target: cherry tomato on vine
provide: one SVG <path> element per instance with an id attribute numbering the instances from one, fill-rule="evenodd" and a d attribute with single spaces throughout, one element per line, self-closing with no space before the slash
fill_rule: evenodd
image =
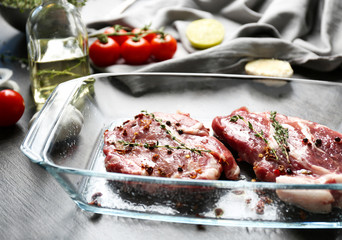
<path id="1" fill-rule="evenodd" d="M 149 42 L 146 39 L 142 38 L 138 38 L 132 37 L 134 38 L 130 38 L 124 42 L 121 46 L 121 55 L 126 62 L 126 63 L 130 64 L 134 64 L 136 65 L 145 63 L 149 58 L 151 54 L 151 46 Z"/>
<path id="2" fill-rule="evenodd" d="M 146 33 L 148 34 L 143 37 L 144 38 L 149 42 L 151 42 L 153 38 L 157 37 L 156 36 L 156 33 L 153 33 L 153 30 L 146 28 L 141 28 L 143 29 L 137 28 L 136 28 L 132 30 L 132 33 L 140 33 L 140 32 L 144 34 Z M 152 33 L 149 33 L 150 32 Z"/>
<path id="3" fill-rule="evenodd" d="M 120 55 L 120 47 L 118 43 L 111 38 L 103 37 L 107 40 L 101 40 L 101 41 L 98 39 L 93 42 L 89 48 L 89 56 L 95 65 L 102 67 L 112 65 L 119 59 Z"/>
<path id="4" fill-rule="evenodd" d="M 177 42 L 171 35 L 167 34 L 165 35 L 157 35 L 151 42 L 152 51 L 152 55 L 156 60 L 161 61 L 169 59 L 171 59 L 175 53 L 177 49 Z"/>
<path id="5" fill-rule="evenodd" d="M 108 36 L 108 37 L 113 39 L 114 40 L 120 45 L 122 45 L 122 43 L 126 41 L 129 37 L 130 36 L 124 35 L 120 36 Z M 127 31 L 121 28 L 122 29 L 117 30 L 113 27 L 111 27 L 107 28 L 104 32 L 104 34 L 109 34 L 117 32 L 118 33 L 127 33 Z"/>
<path id="6" fill-rule="evenodd" d="M 4 127 L 5 126 L 9 126 L 13 125 L 20 119 L 23 114 L 25 109 L 25 105 L 24 100 L 21 95 L 17 92 L 13 90 L 9 89 L 5 89 L 5 90 L 0 91 L 0 126 Z"/>

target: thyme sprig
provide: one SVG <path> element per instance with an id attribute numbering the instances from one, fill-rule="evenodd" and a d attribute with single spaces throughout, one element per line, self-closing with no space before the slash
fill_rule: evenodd
<path id="1" fill-rule="evenodd" d="M 53 69 L 51 70 L 41 70 L 37 72 L 37 75 L 50 74 L 49 78 L 54 78 L 61 75 L 69 75 L 69 76 L 77 78 L 77 77 L 81 77 L 82 75 L 72 72 L 73 69 L 78 67 L 81 64 L 87 60 L 85 59 L 80 59 L 78 63 L 66 69 L 61 71 Z"/>
<path id="2" fill-rule="evenodd" d="M 160 128 L 165 131 L 168 135 L 170 135 L 171 139 L 179 144 L 178 146 L 163 145 L 159 145 L 159 142 L 153 143 L 139 143 L 123 141 L 123 140 L 117 141 L 125 146 L 133 147 L 136 146 L 144 147 L 148 149 L 161 148 L 165 148 L 170 150 L 173 149 L 181 149 L 188 150 L 192 152 L 197 154 L 202 155 L 202 152 L 210 153 L 211 151 L 212 150 L 193 148 L 189 147 L 175 136 L 172 133 L 170 129 L 168 129 L 168 126 L 164 123 L 162 119 L 156 118 L 154 114 L 153 113 L 149 113 L 145 110 L 140 111 L 145 114 L 147 116 L 151 116 L 153 120 L 159 123 L 160 123 Z"/>
<path id="3" fill-rule="evenodd" d="M 279 159 L 276 153 L 276 150 L 270 147 L 268 140 L 264 137 L 264 133 L 262 129 L 259 133 L 256 129 L 255 131 L 255 129 L 250 121 L 245 120 L 241 115 L 235 115 L 231 117 L 230 122 L 237 122 L 239 119 L 243 121 L 248 127 L 250 129 L 253 131 L 255 136 L 260 138 L 265 142 L 267 146 L 273 154 L 277 160 Z"/>
<path id="4" fill-rule="evenodd" d="M 289 136 L 288 129 L 283 127 L 275 118 L 277 113 L 276 111 L 272 111 L 270 114 L 270 118 L 272 122 L 272 125 L 275 131 L 275 135 L 273 137 L 281 149 L 283 153 L 286 157 L 286 158 L 289 163 L 288 145 L 287 140 Z"/>
<path id="5" fill-rule="evenodd" d="M 138 41 L 149 34 L 153 34 L 154 33 L 161 36 L 161 39 L 164 39 L 166 35 L 165 31 L 164 33 L 164 28 L 162 27 L 159 29 L 151 29 L 149 24 L 140 29 L 140 31 L 134 32 L 131 31 L 131 29 L 125 27 L 120 25 L 114 25 L 113 27 L 115 31 L 111 33 L 101 33 L 91 34 L 87 37 L 92 38 L 98 38 L 101 43 L 106 44 L 108 40 L 107 39 L 108 37 L 113 36 L 131 36 L 133 41 Z M 127 32 L 120 32 L 120 28 L 121 29 L 127 30 Z"/>
<path id="6" fill-rule="evenodd" d="M 183 144 L 180 140 L 175 137 L 177 136 L 172 135 L 172 133 L 168 128 L 167 130 L 167 125 L 163 123 L 163 120 L 161 119 L 156 118 L 154 114 L 153 113 L 149 113 L 145 110 L 142 110 L 141 112 L 152 117 L 152 119 L 159 123 L 160 123 L 160 125 L 161 129 L 165 130 L 166 133 L 170 135 L 172 140 L 176 141 L 177 143 L 181 145 Z"/>
<path id="7" fill-rule="evenodd" d="M 273 137 L 281 149 L 283 153 L 286 157 L 287 161 L 290 162 L 289 157 L 287 140 L 289 136 L 288 131 L 288 129 L 283 127 L 276 119 L 276 116 L 277 112 L 275 111 L 271 111 L 270 114 L 270 119 L 272 122 L 272 127 L 274 128 L 275 132 L 274 136 Z M 256 131 L 251 122 L 246 120 L 240 115 L 233 115 L 230 120 L 231 122 L 235 122 L 239 120 L 240 119 L 253 131 L 255 136 L 261 138 L 267 145 L 267 146 L 273 154 L 277 161 L 279 158 L 275 149 L 270 147 L 269 142 L 264 136 L 264 133 L 262 129 L 260 132 Z"/>
<path id="8" fill-rule="evenodd" d="M 159 144 L 158 140 L 156 143 L 138 143 L 134 142 L 134 143 L 122 140 L 117 141 L 124 146 L 132 147 L 136 147 L 137 146 L 152 150 L 156 148 L 165 148 L 170 150 L 175 149 L 180 150 L 178 149 L 183 149 L 188 150 L 192 152 L 194 152 L 200 155 L 201 155 L 201 152 L 210 152 L 210 150 L 205 150 L 193 148 L 190 148 L 183 144 L 177 146 L 163 145 L 159 145 Z"/>

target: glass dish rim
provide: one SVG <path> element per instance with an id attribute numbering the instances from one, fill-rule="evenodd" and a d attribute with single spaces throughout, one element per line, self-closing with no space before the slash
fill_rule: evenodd
<path id="1" fill-rule="evenodd" d="M 59 173 L 63 173 L 94 177 L 104 178 L 113 180 L 152 183 L 166 185 L 171 185 L 197 186 L 221 188 L 235 188 L 256 189 L 260 188 L 271 189 L 319 189 L 342 190 L 342 183 L 326 184 L 287 184 L 271 182 L 261 182 L 222 180 L 208 180 L 176 179 L 157 177 L 133 175 L 118 173 L 106 172 L 102 172 L 85 169 L 81 169 L 57 165 L 50 161 L 46 155 L 46 148 L 43 155 L 38 154 L 32 150 L 28 144 L 34 136 L 33 132 L 38 127 L 35 121 L 27 133 L 20 147 L 21 151 L 33 162 L 38 164 L 45 168 Z M 179 73 L 157 72 L 136 72 L 132 73 L 98 73 L 75 79 L 67 82 L 74 82 L 75 84 L 73 92 L 77 90 L 80 85 L 86 80 L 92 78 L 97 78 L 121 76 L 172 76 L 179 77 L 183 76 L 194 77 L 206 77 L 231 79 L 254 80 L 278 80 L 310 84 L 337 86 L 342 87 L 342 83 L 328 81 L 307 79 L 274 77 L 232 74 L 198 73 Z M 38 114 L 37 119 L 40 117 L 41 113 L 53 103 L 53 95 L 60 90 L 58 86 L 52 94 L 51 94 L 46 103 Z M 71 96 L 69 95 L 63 104 L 63 107 L 69 103 Z M 65 83 L 59 84 L 64 86 Z M 59 113 L 59 118 L 62 113 Z"/>

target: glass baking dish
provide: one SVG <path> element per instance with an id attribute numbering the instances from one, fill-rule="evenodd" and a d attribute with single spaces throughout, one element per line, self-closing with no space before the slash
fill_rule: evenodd
<path id="1" fill-rule="evenodd" d="M 55 89 L 32 125 L 21 147 L 24 154 L 34 162 L 44 167 L 60 184 L 81 209 L 96 213 L 144 219 L 197 224 L 260 227 L 285 228 L 342 228 L 342 211 L 336 208 L 330 214 L 313 214 L 279 200 L 275 192 L 278 189 L 293 189 L 315 191 L 321 189 L 342 190 L 342 184 L 281 184 L 253 181 L 253 171 L 249 165 L 240 163 L 241 179 L 237 181 L 223 180 L 186 180 L 140 176 L 106 172 L 104 167 L 103 140 L 104 131 L 120 124 L 125 120 L 131 119 L 142 110 L 174 113 L 178 110 L 189 113 L 192 118 L 202 121 L 207 128 L 211 128 L 211 122 L 215 116 L 227 115 L 241 106 L 246 106 L 252 111 L 276 111 L 285 115 L 294 116 L 320 123 L 340 132 L 342 131 L 342 113 L 340 105 L 342 101 L 342 84 L 320 81 L 237 75 L 214 74 L 148 73 L 132 73 L 108 74 L 102 73 L 75 79 L 61 84 Z"/>

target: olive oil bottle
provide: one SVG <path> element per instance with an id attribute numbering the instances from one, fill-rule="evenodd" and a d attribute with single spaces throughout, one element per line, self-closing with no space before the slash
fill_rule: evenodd
<path id="1" fill-rule="evenodd" d="M 26 27 L 28 54 L 32 94 L 38 110 L 41 108 L 49 96 L 58 84 L 76 78 L 90 74 L 88 55 L 88 39 L 87 32 L 76 7 L 64 0 L 43 0 L 42 5 L 33 10 L 28 19 Z"/>

